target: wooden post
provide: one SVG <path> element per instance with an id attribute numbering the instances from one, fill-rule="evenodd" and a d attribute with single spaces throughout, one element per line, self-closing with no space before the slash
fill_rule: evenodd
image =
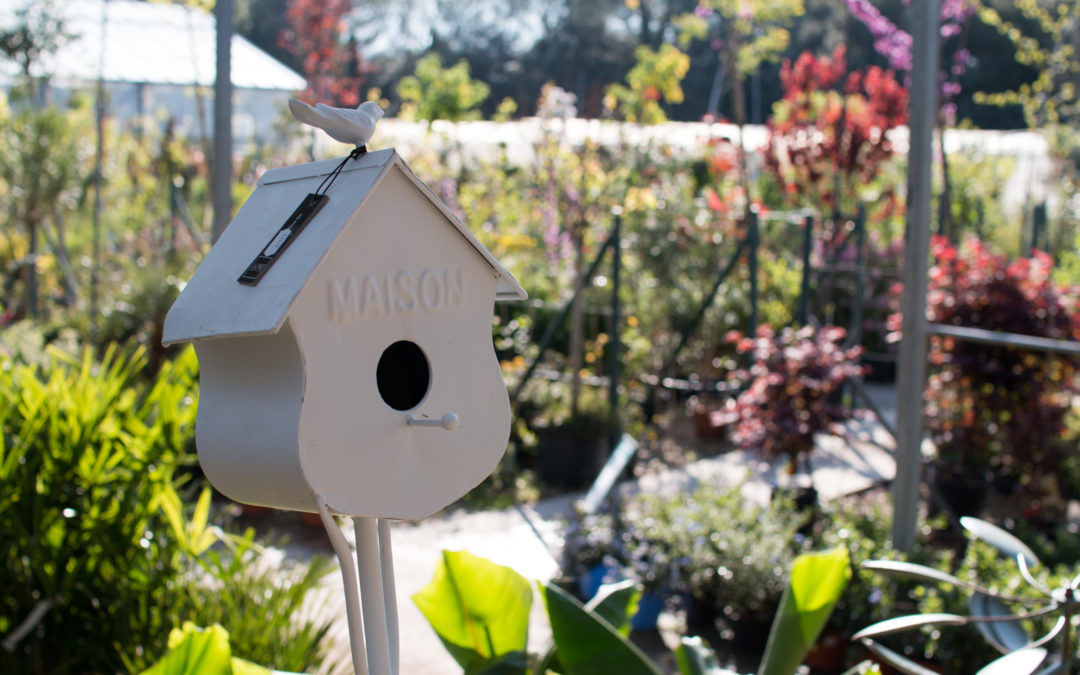
<path id="1" fill-rule="evenodd" d="M 910 103 L 905 246 L 902 300 L 902 339 L 900 348 L 898 380 L 897 470 L 893 488 L 894 511 L 892 532 L 894 545 L 898 550 L 911 551 L 914 547 L 920 483 L 923 398 L 926 373 L 926 290 L 930 224 L 932 145 L 937 108 L 937 81 L 939 42 L 938 25 L 938 0 L 914 0 L 913 67 Z"/>

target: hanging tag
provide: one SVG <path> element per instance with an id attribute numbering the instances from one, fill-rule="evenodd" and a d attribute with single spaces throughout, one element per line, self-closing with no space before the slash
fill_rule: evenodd
<path id="1" fill-rule="evenodd" d="M 315 216 L 328 200 L 328 196 L 324 194 L 312 194 L 307 195 L 303 201 L 237 280 L 239 283 L 254 286 L 301 231 Z"/>

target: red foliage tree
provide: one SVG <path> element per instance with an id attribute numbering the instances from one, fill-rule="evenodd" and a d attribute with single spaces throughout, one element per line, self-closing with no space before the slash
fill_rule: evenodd
<path id="1" fill-rule="evenodd" d="M 307 87 L 301 96 L 308 99 L 333 105 L 355 107 L 362 101 L 361 90 L 366 74 L 372 70 L 361 56 L 355 40 L 349 34 L 346 18 L 352 7 L 352 0 L 288 0 L 286 12 L 287 27 L 278 36 L 279 45 L 300 59 Z"/>
<path id="2" fill-rule="evenodd" d="M 769 137 L 764 152 L 766 165 L 781 185 L 787 200 L 794 205 L 814 205 L 824 210 L 836 208 L 839 198 L 844 197 L 855 179 L 864 182 L 872 180 L 894 151 L 885 133 L 907 121 L 907 92 L 891 72 L 875 66 L 846 74 L 845 46 L 839 45 L 831 58 L 819 58 L 805 51 L 793 64 L 786 59 L 780 68 L 784 96 L 775 104 L 767 126 Z"/>

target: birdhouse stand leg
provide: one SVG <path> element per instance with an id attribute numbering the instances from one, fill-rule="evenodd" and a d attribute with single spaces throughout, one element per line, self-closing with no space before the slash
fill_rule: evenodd
<path id="1" fill-rule="evenodd" d="M 399 665 L 397 611 L 389 521 L 382 519 L 353 517 L 356 542 L 356 561 L 344 536 L 331 515 L 324 498 L 320 495 L 315 500 L 320 516 L 339 561 L 344 582 L 351 651 L 355 675 L 398 675 Z"/>

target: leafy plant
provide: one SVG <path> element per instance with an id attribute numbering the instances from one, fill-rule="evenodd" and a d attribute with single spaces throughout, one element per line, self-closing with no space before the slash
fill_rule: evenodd
<path id="1" fill-rule="evenodd" d="M 168 646 L 169 651 L 155 664 L 139 675 L 271 675 L 270 670 L 250 662 L 232 656 L 229 641 L 229 633 L 217 623 L 204 630 L 189 622 L 185 622 L 181 628 L 172 630 L 169 635 Z"/>
<path id="2" fill-rule="evenodd" d="M 774 619 L 764 657 L 758 675 L 785 675 L 795 672 L 806 653 L 815 643 L 840 597 L 851 575 L 848 549 L 841 547 L 831 551 L 801 554 L 793 563 L 789 581 Z"/>
<path id="3" fill-rule="evenodd" d="M 906 673 L 921 675 L 931 671 L 877 642 L 879 638 L 919 628 L 974 625 L 990 645 L 1004 655 L 985 667 L 980 673 L 1000 672 L 1026 675 L 1037 671 L 1050 652 L 1043 648 L 1060 636 L 1058 653 L 1051 660 L 1054 667 L 1044 672 L 1069 672 L 1077 653 L 1072 620 L 1080 607 L 1080 577 L 1065 579 L 1063 585 L 1053 590 L 1033 575 L 1032 570 L 1041 564 L 1029 547 L 1009 533 L 985 521 L 965 516 L 960 521 L 969 537 L 985 541 L 1015 563 L 1020 576 L 1035 593 L 1024 596 L 1000 591 L 926 566 L 896 561 L 867 561 L 864 566 L 891 576 L 927 583 L 947 584 L 970 592 L 968 603 L 970 614 L 934 613 L 895 617 L 864 628 L 852 637 L 861 641 L 882 660 Z M 1045 626 L 1031 637 L 1032 621 L 1055 615 L 1058 620 L 1047 631 Z M 1018 605 L 1024 608 L 1018 612 L 1012 609 Z"/>
<path id="4" fill-rule="evenodd" d="M 6 591 L 0 601 L 0 633 L 6 637 L 0 655 L 0 671 L 30 673 L 108 673 L 140 671 L 163 651 L 170 629 L 191 618 L 204 625 L 222 621 L 232 628 L 234 653 L 300 671 L 321 661 L 323 640 L 331 617 L 291 617 L 327 569 L 327 561 L 315 561 L 310 567 L 280 570 L 261 568 L 252 534 L 229 536 L 214 524 L 208 487 L 193 503 L 187 503 L 182 470 L 195 462 L 189 448 L 196 409 L 196 359 L 190 348 L 163 366 L 153 382 L 142 377 L 146 356 L 140 349 L 126 355 L 113 346 L 97 361 L 88 349 L 77 359 L 49 347 L 47 363 L 35 367 L 0 357 L 0 583 Z"/>
<path id="5" fill-rule="evenodd" d="M 24 104 L 7 114 L 6 106 L 0 107 L 0 150 L 6 159 L 0 166 L 0 186 L 13 197 L 6 204 L 7 220 L 13 230 L 21 230 L 24 239 L 13 241 L 10 253 L 18 259 L 9 261 L 12 266 L 25 272 L 25 280 L 22 285 L 23 297 L 21 303 L 8 293 L 5 301 L 9 306 L 6 321 L 24 317 L 37 318 L 43 314 L 39 305 L 41 286 L 62 296 L 66 305 L 75 301 L 71 267 L 66 247 L 61 208 L 70 206 L 76 198 L 91 148 L 87 141 L 90 117 L 88 106 L 75 104 L 69 110 L 55 107 L 35 108 Z M 39 280 L 38 269 L 43 237 L 52 243 L 52 253 L 65 275 Z M 47 281 L 59 282 L 59 288 L 48 287 Z"/>
<path id="6" fill-rule="evenodd" d="M 981 478 L 986 470 L 1018 479 L 1037 491 L 1042 478 L 1058 476 L 1066 447 L 1062 434 L 1075 390 L 1076 359 L 1063 355 L 1049 355 L 1023 347 L 981 344 L 937 335 L 931 339 L 929 360 L 936 368 L 928 380 L 926 416 L 942 468 L 962 476 Z M 973 237 L 958 247 L 937 236 L 931 248 L 934 259 L 928 287 L 927 316 L 929 322 L 1048 338 L 1074 340 L 1080 337 L 1080 312 L 1072 294 L 1052 282 L 1050 257 L 1042 253 L 1010 261 Z"/>
<path id="7" fill-rule="evenodd" d="M 839 208 L 852 209 L 854 202 L 861 201 L 860 195 L 853 194 L 857 187 L 869 185 L 894 153 L 887 132 L 907 122 L 907 92 L 891 72 L 872 65 L 864 71 L 846 72 L 845 46 L 839 45 L 830 58 L 819 58 L 808 52 L 801 54 L 794 63 L 784 60 L 780 75 L 784 91 L 782 99 L 773 105 L 772 114 L 767 122 L 768 142 L 763 151 L 766 167 L 781 182 L 787 204 L 814 207 L 824 214 Z"/>
<path id="8" fill-rule="evenodd" d="M 315 102 L 352 107 L 361 104 L 361 90 L 365 73 L 371 69 L 362 59 L 355 38 L 348 38 L 347 18 L 352 5 L 344 0 L 332 0 L 328 2 L 314 2 L 310 0 L 289 0 L 285 6 L 285 19 L 287 24 L 278 37 L 278 45 L 296 59 L 307 81 L 307 87 L 301 95 Z"/>
<path id="9" fill-rule="evenodd" d="M 845 335 L 844 329 L 837 327 L 785 329 L 778 335 L 769 325 L 762 325 L 755 338 L 740 338 L 734 334 L 740 352 L 750 354 L 754 362 L 749 368 L 735 372 L 730 378 L 747 386 L 736 398 L 729 400 L 724 410 L 727 418 L 736 424 L 734 438 L 739 447 L 760 452 L 767 457 L 788 457 L 792 471 L 814 449 L 814 436 L 849 417 L 850 413 L 834 399 L 847 379 L 861 376 L 862 368 L 857 364 L 862 347 L 844 348 L 841 343 Z"/>
<path id="10" fill-rule="evenodd" d="M 679 562 L 679 572 L 687 590 L 699 601 L 716 608 L 729 621 L 767 623 L 775 613 L 787 581 L 787 574 L 794 559 L 809 543 L 797 532 L 806 522 L 806 517 L 797 512 L 790 498 L 778 497 L 764 507 L 752 504 L 742 495 L 739 487 L 722 488 L 718 486 L 702 485 L 689 494 L 675 498 L 667 514 L 674 532 L 672 557 Z"/>
<path id="11" fill-rule="evenodd" d="M 289 672 L 301 672 L 320 669 L 329 654 L 330 642 L 327 638 L 336 618 L 332 612 L 312 611 L 312 595 L 324 594 L 327 589 L 319 587 L 324 576 L 335 570 L 332 560 L 324 556 L 315 556 L 306 563 L 288 560 L 280 564 L 270 564 L 264 556 L 267 552 L 254 538 L 254 532 L 249 530 L 241 534 L 214 538 L 215 545 L 189 561 L 187 567 L 200 570 L 202 574 L 188 575 L 178 587 L 183 594 L 173 600 L 175 614 L 199 625 L 228 624 L 232 651 L 249 661 Z"/>
<path id="12" fill-rule="evenodd" d="M 500 566 L 463 551 L 455 552 L 444 551 L 431 582 L 413 597 L 414 602 L 432 625 L 449 652 L 467 672 L 481 664 L 513 653 L 522 654 L 526 651 L 528 618 L 532 600 L 532 591 L 527 581 L 508 567 Z"/>
<path id="13" fill-rule="evenodd" d="M 401 79 L 396 90 L 403 102 L 402 117 L 431 121 L 441 119 L 456 121 L 479 118 L 478 106 L 487 99 L 491 88 L 485 83 L 471 79 L 468 62 L 463 59 L 445 69 L 438 53 L 432 51 L 417 62 L 414 74 Z"/>
<path id="14" fill-rule="evenodd" d="M 0 414 L 3 436 L 0 467 L 0 582 L 5 589 L 0 616 L 0 633 L 18 635 L 0 655 L 1 669 L 23 672 L 117 672 L 141 651 L 153 651 L 175 622 L 154 607 L 166 585 L 183 573 L 157 506 L 177 466 L 186 461 L 184 446 L 171 431 L 192 429 L 195 407 L 192 400 L 169 409 L 161 405 L 169 388 L 191 381 L 193 354 L 162 373 L 162 383 L 153 394 L 133 386 L 143 360 L 141 353 L 126 357 L 113 348 L 98 364 L 87 350 L 80 361 L 51 350 L 51 364 L 43 370 L 7 361 L 0 371 Z"/>
<path id="15" fill-rule="evenodd" d="M 667 119 L 660 105 L 661 101 L 671 104 L 682 103 L 684 95 L 680 84 L 690 67 L 690 58 L 673 44 L 662 44 L 657 51 L 646 45 L 638 47 L 635 52 L 636 64 L 626 75 L 627 86 L 619 84 L 610 85 L 607 90 L 605 104 L 609 109 L 616 110 L 627 121 L 648 124 L 662 123 Z"/>
<path id="16" fill-rule="evenodd" d="M 467 673 L 602 675 L 607 673 L 657 675 L 662 671 L 628 639 L 631 618 L 636 611 L 639 593 L 631 581 L 606 586 L 585 605 L 556 585 L 538 584 L 552 629 L 553 644 L 543 655 L 529 655 L 525 650 L 532 593 L 527 581 L 512 570 L 467 553 L 445 551 L 432 581 L 413 598 L 453 657 Z M 775 621 L 766 660 L 760 675 L 792 675 L 826 618 L 847 577 L 847 553 L 840 548 L 835 552 L 797 558 L 782 614 Z M 713 650 L 700 638 L 684 638 L 675 655 L 681 675 L 721 675 Z"/>

